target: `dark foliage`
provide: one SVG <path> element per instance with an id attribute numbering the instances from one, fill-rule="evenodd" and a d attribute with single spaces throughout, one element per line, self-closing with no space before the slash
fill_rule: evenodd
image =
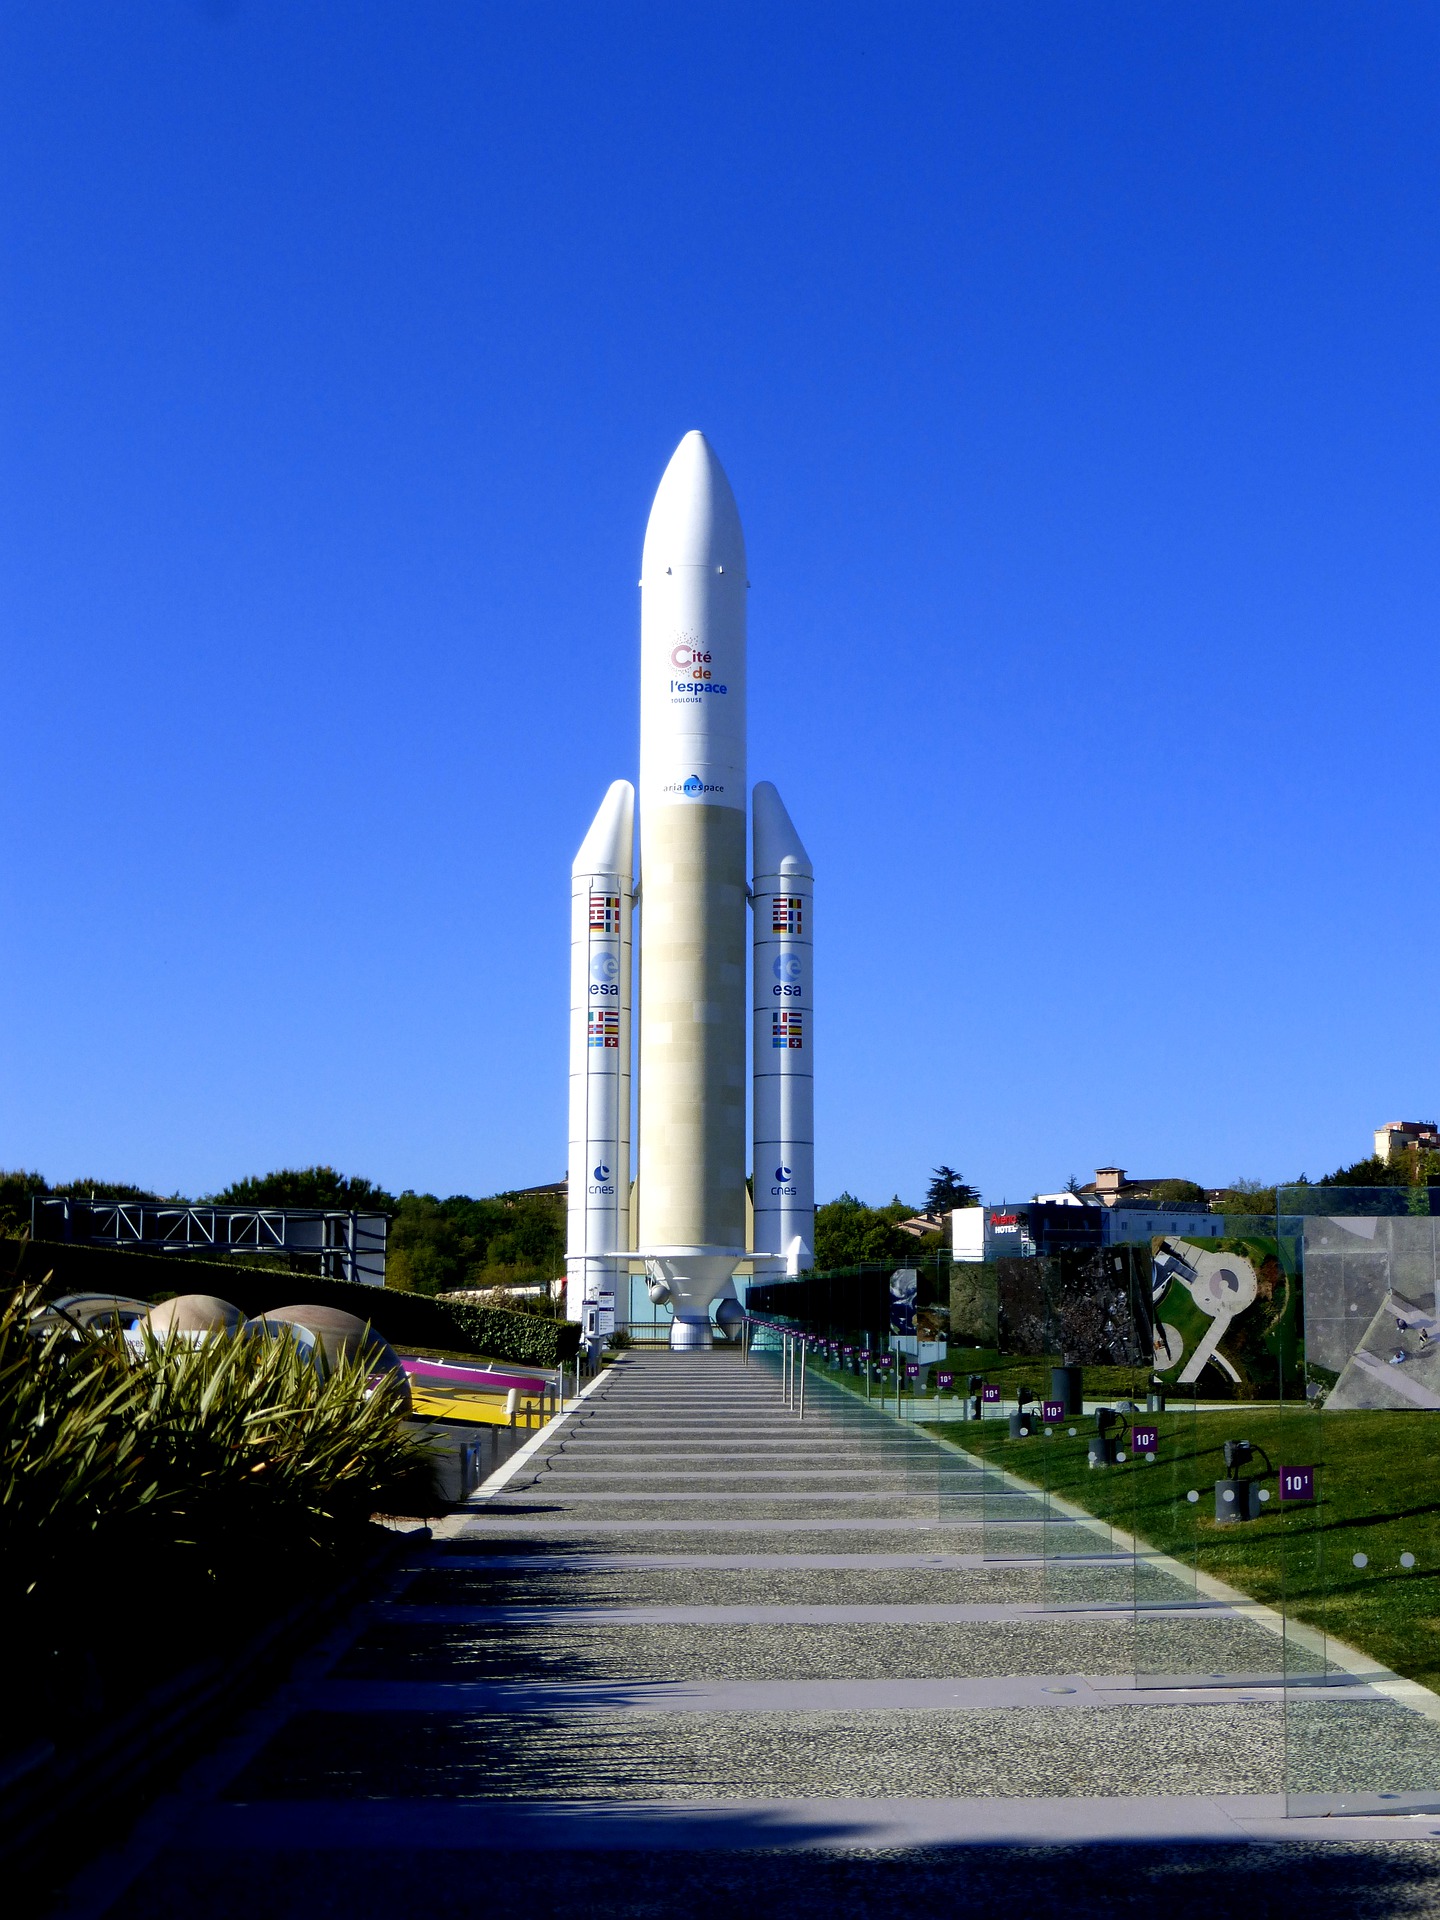
<path id="1" fill-rule="evenodd" d="M 897 1264 L 916 1253 L 916 1240 L 898 1230 L 898 1222 L 911 1216 L 915 1210 L 897 1198 L 884 1208 L 870 1207 L 847 1192 L 817 1208 L 815 1224 L 815 1264 L 817 1271 L 844 1268 L 872 1262 Z"/>
<path id="2" fill-rule="evenodd" d="M 340 1209 L 392 1213 L 397 1205 L 394 1196 L 365 1178 L 342 1175 L 331 1166 L 321 1165 L 303 1169 L 285 1169 L 243 1179 L 206 1198 L 214 1205 Z"/>
<path id="3" fill-rule="evenodd" d="M 459 1194 L 442 1200 L 433 1195 L 408 1192 L 400 1195 L 390 1233 L 388 1285 L 421 1295 L 477 1287 L 546 1283 L 564 1273 L 565 1213 L 563 1198 L 549 1194 L 504 1194 L 480 1200 Z"/>
<path id="4" fill-rule="evenodd" d="M 944 1164 L 934 1169 L 925 1197 L 923 1212 L 932 1215 L 942 1215 L 956 1209 L 969 1207 L 978 1203 L 980 1199 L 979 1191 L 964 1181 L 960 1174 Z"/>

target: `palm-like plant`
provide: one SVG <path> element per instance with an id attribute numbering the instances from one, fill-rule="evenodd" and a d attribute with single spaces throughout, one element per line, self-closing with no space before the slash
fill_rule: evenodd
<path id="1" fill-rule="evenodd" d="M 403 1401 L 383 1379 L 373 1382 L 363 1355 L 317 1371 L 290 1331 L 274 1335 L 143 1336 L 129 1345 L 117 1327 L 96 1332 L 64 1327 L 38 1339 L 30 1326 L 39 1292 L 14 1288 L 0 1299 L 0 1636 L 34 1656 L 22 1691 L 44 1693 L 63 1664 L 65 1647 L 106 1627 L 121 1639 L 192 1605 L 196 1595 L 238 1593 L 286 1588 L 290 1567 L 310 1566 L 357 1536 L 372 1513 L 434 1510 L 433 1466 L 404 1424 Z"/>

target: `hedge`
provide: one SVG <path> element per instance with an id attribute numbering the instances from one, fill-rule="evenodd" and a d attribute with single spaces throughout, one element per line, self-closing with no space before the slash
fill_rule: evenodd
<path id="1" fill-rule="evenodd" d="M 0 1263 L 16 1277 L 36 1281 L 52 1273 L 51 1292 L 111 1292 L 148 1300 L 182 1291 L 212 1293 L 232 1302 L 249 1317 L 296 1303 L 341 1309 L 369 1322 L 392 1345 L 458 1350 L 521 1365 L 552 1368 L 574 1357 L 579 1345 L 579 1325 L 472 1303 L 452 1302 L 307 1273 L 253 1267 L 181 1254 L 151 1254 L 80 1243 L 11 1243 L 18 1259 Z"/>
<path id="2" fill-rule="evenodd" d="M 575 1357 L 581 1336 L 578 1323 L 547 1318 L 476 1303 L 427 1301 L 448 1316 L 458 1332 L 448 1343 L 497 1359 L 544 1368 L 554 1367 Z"/>

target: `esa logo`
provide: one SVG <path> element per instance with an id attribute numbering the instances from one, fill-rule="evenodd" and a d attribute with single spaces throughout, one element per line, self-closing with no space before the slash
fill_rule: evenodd
<path id="1" fill-rule="evenodd" d="M 792 953 L 781 953 L 773 962 L 773 970 L 777 983 L 771 990 L 774 997 L 798 998 L 803 996 L 801 981 L 802 966 L 799 957 Z"/>
<path id="2" fill-rule="evenodd" d="M 793 1170 L 785 1164 L 776 1165 L 774 1172 L 777 1184 L 772 1186 L 771 1191 L 772 1196 L 782 1196 L 795 1197 L 796 1190 L 793 1184 Z"/>
<path id="3" fill-rule="evenodd" d="M 600 951 L 592 957 L 590 965 L 591 982 L 589 990 L 590 997 L 619 997 L 618 979 L 619 964 L 614 955 L 606 951 Z"/>
<path id="4" fill-rule="evenodd" d="M 602 1162 L 595 1165 L 593 1169 L 594 1181 L 589 1188 L 589 1192 L 593 1194 L 610 1195 L 614 1193 L 614 1187 L 610 1180 L 610 1168 Z"/>

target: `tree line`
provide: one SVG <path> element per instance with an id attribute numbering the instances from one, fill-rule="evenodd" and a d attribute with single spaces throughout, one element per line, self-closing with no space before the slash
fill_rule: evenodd
<path id="1" fill-rule="evenodd" d="M 246 1177 L 200 1199 L 200 1204 L 340 1208 L 390 1214 L 387 1285 L 425 1295 L 469 1288 L 534 1286 L 563 1277 L 566 1225 L 563 1193 L 510 1191 L 477 1198 L 463 1193 L 444 1197 L 407 1189 L 396 1195 L 370 1180 L 321 1165 Z M 917 1253 L 917 1239 L 899 1224 L 921 1213 L 940 1223 L 952 1209 L 979 1203 L 979 1192 L 949 1165 L 935 1167 L 919 1208 L 896 1196 L 883 1205 L 870 1205 L 847 1190 L 815 1210 L 815 1263 L 821 1270 L 877 1262 L 901 1262 Z M 185 1203 L 185 1195 L 162 1195 L 130 1184 L 86 1178 L 52 1185 L 38 1172 L 0 1171 L 0 1234 L 15 1235 L 28 1229 L 32 1195 Z M 1386 1163 L 1372 1156 L 1323 1177 L 1319 1186 L 1419 1187 L 1440 1183 L 1440 1155 L 1407 1147 Z M 1275 1211 L 1277 1187 L 1257 1180 L 1237 1180 L 1210 1203 L 1221 1213 L 1262 1214 Z M 1155 1199 L 1172 1204 L 1204 1204 L 1206 1191 L 1193 1182 L 1171 1181 L 1155 1189 Z M 1294 1184 L 1310 1184 L 1302 1173 Z"/>

